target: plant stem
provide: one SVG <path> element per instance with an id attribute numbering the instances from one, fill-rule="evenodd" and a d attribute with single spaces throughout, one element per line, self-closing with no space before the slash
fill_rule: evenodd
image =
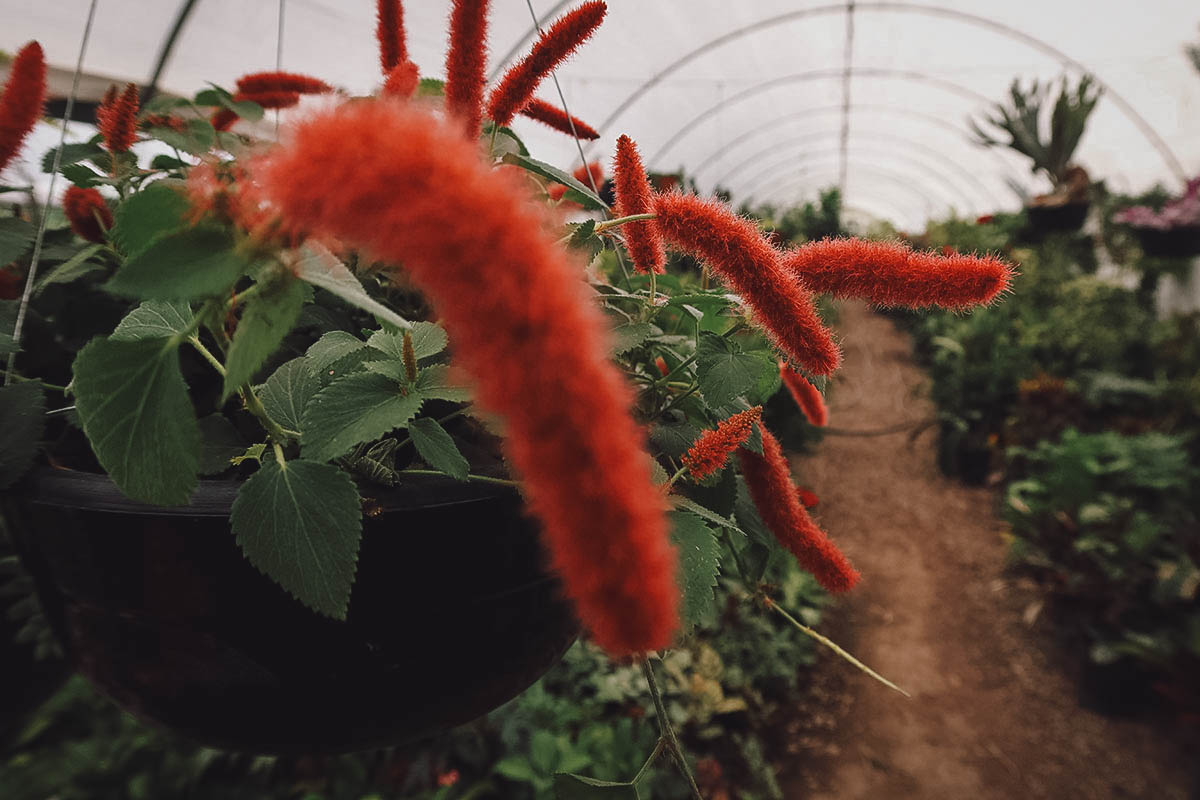
<path id="1" fill-rule="evenodd" d="M 250 384 L 246 382 L 239 389 L 247 410 L 259 420 L 271 438 L 274 443 L 278 444 L 297 437 L 298 433 L 284 428 L 271 417 Z M 222 376 L 226 376 L 226 368 L 216 356 L 204 346 L 195 334 L 188 337 L 188 341 L 207 362 Z"/>
<path id="2" fill-rule="evenodd" d="M 219 359 L 209 350 L 203 345 L 197 336 L 193 334 L 186 339 L 198 353 L 223 377 L 226 375 L 226 369 Z"/>
<path id="3" fill-rule="evenodd" d="M 695 353 L 678 364 L 665 375 L 661 376 L 655 383 L 669 383 L 671 377 L 681 370 L 685 368 L 695 361 L 697 357 Z"/>
<path id="4" fill-rule="evenodd" d="M 655 219 L 656 215 L 652 213 L 641 213 L 602 221 L 596 224 L 594 230 L 595 233 L 600 233 L 604 231 L 621 225 L 630 222 L 642 220 Z"/>
<path id="5" fill-rule="evenodd" d="M 666 739 L 660 737 L 654 749 L 637 773 L 630 782 L 637 785 L 652 765 L 666 748 L 668 744 Z"/>
<path id="6" fill-rule="evenodd" d="M 699 383 L 693 385 L 684 393 L 673 398 L 659 413 L 660 416 L 673 408 L 674 406 L 699 390 Z"/>
<path id="7" fill-rule="evenodd" d="M 688 782 L 694 800 L 703 800 L 678 738 L 670 722 L 649 658 L 642 661 L 642 670 L 648 684 L 652 698 L 654 702 L 662 740 L 665 740 L 665 747 L 674 759 L 681 772 Z"/>
<path id="8" fill-rule="evenodd" d="M 476 482 L 515 487 L 521 485 L 516 481 L 474 474 L 468 474 L 465 480 Z M 449 474 L 439 470 L 411 469 L 397 470 L 397 474 L 405 475 L 449 477 Z"/>

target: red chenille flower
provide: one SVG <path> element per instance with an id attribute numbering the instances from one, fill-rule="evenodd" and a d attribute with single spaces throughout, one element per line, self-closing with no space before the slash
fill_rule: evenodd
<path id="1" fill-rule="evenodd" d="M 763 443 L 762 457 L 742 447 L 738 452 L 742 472 L 752 499 L 760 515 L 782 546 L 794 555 L 800 565 L 812 574 L 825 589 L 833 593 L 848 591 L 856 584 L 860 576 L 847 559 L 810 517 L 799 499 L 786 458 L 778 441 L 760 424 Z"/>
<path id="2" fill-rule="evenodd" d="M 781 266 L 778 252 L 770 246 L 752 222 L 735 214 L 725 205 L 688 194 L 672 193 L 654 196 L 653 205 L 658 229 L 668 244 L 701 258 L 739 294 L 779 349 L 814 374 L 825 375 L 835 370 L 840 362 L 840 352 L 814 309 L 810 293 Z"/>
<path id="3" fill-rule="evenodd" d="M 487 27 L 489 0 L 454 0 L 450 23 L 450 42 L 446 62 L 446 79 L 444 93 L 447 109 L 462 120 L 463 130 L 472 139 L 479 136 L 483 112 L 482 107 L 485 82 Z"/>
<path id="4" fill-rule="evenodd" d="M 520 110 L 519 114 L 543 123 L 554 129 L 569 135 L 576 134 L 580 139 L 594 140 L 599 138 L 599 133 L 586 123 L 573 115 L 569 115 L 556 105 L 534 98 Z"/>
<path id="5" fill-rule="evenodd" d="M 608 8 L 602 0 L 590 0 L 562 17 L 543 32 L 527 56 L 507 71 L 489 97 L 488 114 L 497 125 L 508 125 L 514 116 L 531 101 L 534 92 L 542 80 L 591 36 L 602 22 Z"/>
<path id="6" fill-rule="evenodd" d="M 4 169 L 19 151 L 25 138 L 36 124 L 41 115 L 46 93 L 46 67 L 42 47 L 36 42 L 30 42 L 20 50 L 12 63 L 3 93 L 0 97 L 0 170 Z"/>
<path id="7" fill-rule="evenodd" d="M 571 175 L 580 183 L 586 187 L 590 188 L 594 185 L 597 189 L 603 184 L 604 178 L 603 168 L 598 161 L 592 161 L 585 166 L 577 167 Z M 547 195 L 553 200 L 561 200 L 565 194 L 567 187 L 561 184 L 551 184 L 547 189 Z"/>
<path id="8" fill-rule="evenodd" d="M 238 92 L 232 97 L 236 101 L 253 101 L 265 109 L 284 109 L 296 106 L 300 101 L 300 93 L 295 91 L 269 91 L 256 93 Z"/>
<path id="9" fill-rule="evenodd" d="M 156 127 L 165 128 L 179 132 L 186 130 L 186 123 L 181 117 L 171 114 L 150 114 L 143 117 L 140 122 L 141 127 L 147 129 Z"/>
<path id="10" fill-rule="evenodd" d="M 214 112 L 210 118 L 210 124 L 218 131 L 226 131 L 240 118 L 237 114 L 231 110 L 226 108 L 222 108 Z"/>
<path id="11" fill-rule="evenodd" d="M 649 183 L 635 143 L 625 134 L 618 138 L 614 166 L 614 177 L 617 217 L 653 213 L 653 192 Z M 623 224 L 621 231 L 636 270 L 643 273 L 665 273 L 665 253 L 662 238 L 655 220 L 643 220 Z"/>
<path id="12" fill-rule="evenodd" d="M 485 165 L 475 142 L 463 139 L 456 124 L 441 121 L 412 104 L 384 101 L 349 103 L 298 124 L 288 144 L 256 166 L 262 190 L 287 227 L 310 234 L 332 236 L 389 263 L 403 264 L 407 277 L 426 294 L 454 344 L 456 364 L 475 380 L 478 405 L 505 418 L 505 449 L 532 513 L 539 519 L 551 559 L 595 641 L 616 657 L 667 647 L 677 626 L 676 554 L 669 540 L 664 497 L 655 485 L 643 433 L 630 415 L 634 394 L 608 356 L 608 327 L 570 255 L 548 234 L 544 208 L 533 202 L 520 177 Z"/>
<path id="13" fill-rule="evenodd" d="M 418 66 L 410 61 L 404 61 L 399 64 L 388 73 L 381 92 L 382 95 L 407 99 L 415 93 L 420 81 Z"/>
<path id="14" fill-rule="evenodd" d="M 761 417 L 761 405 L 734 415 L 720 422 L 716 429 L 705 431 L 694 443 L 681 460 L 695 480 L 704 480 L 721 470 L 732 453 L 747 440 Z"/>
<path id="15" fill-rule="evenodd" d="M 403 8 L 400 0 L 377 0 L 377 21 L 376 34 L 380 49 L 380 59 L 382 72 L 385 76 L 400 63 L 408 59 L 406 47 L 406 40 L 403 19 Z"/>
<path id="16" fill-rule="evenodd" d="M 73 231 L 83 239 L 97 243 L 102 243 L 106 241 L 105 231 L 111 228 L 113 223 L 113 216 L 102 195 L 95 188 L 83 188 L 73 185 L 66 190 L 62 199 L 62 207 Z"/>
<path id="17" fill-rule="evenodd" d="M 246 74 L 237 80 L 236 85 L 239 93 L 249 95 L 289 92 L 301 94 L 319 94 L 333 92 L 333 87 L 317 78 L 297 73 L 272 71 Z"/>
<path id="18" fill-rule="evenodd" d="M 106 95 L 105 102 L 98 106 L 96 112 L 98 127 L 103 137 L 106 148 L 113 154 L 127 152 L 135 141 L 137 128 L 136 119 L 138 108 L 138 86 L 130 82 L 119 95 L 112 93 Z"/>
<path id="19" fill-rule="evenodd" d="M 818 496 L 810 490 L 804 487 L 797 486 L 797 496 L 802 505 L 806 508 L 811 508 L 816 506 L 819 502 Z"/>
<path id="20" fill-rule="evenodd" d="M 828 411 L 823 397 L 813 384 L 808 381 L 806 377 L 789 366 L 786 362 L 781 360 L 779 366 L 782 381 L 789 391 L 797 405 L 811 424 L 818 427 L 824 427 L 828 421 Z"/>
<path id="21" fill-rule="evenodd" d="M 785 267 L 815 293 L 831 293 L 835 297 L 861 298 L 877 305 L 910 307 L 937 306 L 950 309 L 962 309 L 990 302 L 1007 289 L 1015 274 L 1012 268 L 998 257 L 961 255 L 953 251 L 941 255 L 913 250 L 904 243 L 871 241 L 842 238 L 811 242 L 786 252 L 783 259 Z"/>

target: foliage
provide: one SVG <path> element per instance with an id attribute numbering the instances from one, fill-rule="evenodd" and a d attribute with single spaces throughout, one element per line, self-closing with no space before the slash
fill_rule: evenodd
<path id="1" fill-rule="evenodd" d="M 816 201 L 808 201 L 801 205 L 782 208 L 769 205 L 742 209 L 743 213 L 747 213 L 760 219 L 763 228 L 771 231 L 781 244 L 789 243 L 802 244 L 807 241 L 843 236 L 847 233 L 841 219 L 842 201 L 840 190 L 835 186 L 821 191 Z"/>

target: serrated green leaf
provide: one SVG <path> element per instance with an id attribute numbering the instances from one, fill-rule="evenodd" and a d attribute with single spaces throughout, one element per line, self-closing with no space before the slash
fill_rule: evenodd
<path id="1" fill-rule="evenodd" d="M 681 619 L 685 629 L 710 619 L 714 609 L 714 589 L 716 585 L 720 558 L 720 547 L 716 538 L 700 516 L 690 512 L 673 511 L 668 514 L 672 524 L 672 538 L 679 552 L 679 580 L 682 592 Z"/>
<path id="2" fill-rule="evenodd" d="M 199 474 L 207 476 L 217 474 L 230 468 L 232 459 L 246 452 L 246 444 L 232 423 L 222 415 L 214 413 L 202 418 L 198 422 L 202 439 L 202 446 L 199 464 Z"/>
<path id="3" fill-rule="evenodd" d="M 755 390 L 769 373 L 778 374 L 778 364 L 761 353 L 746 353 L 738 351 L 734 345 L 721 337 L 707 334 L 702 336 L 700 346 L 697 351 L 697 377 L 701 392 L 710 407 L 719 407 L 731 403 L 738 397 Z"/>
<path id="4" fill-rule="evenodd" d="M 411 334 L 415 356 L 419 360 L 435 355 L 443 351 L 448 343 L 448 338 L 444 330 L 439 325 L 429 322 L 417 322 L 412 324 Z M 367 341 L 368 345 L 385 353 L 397 360 L 402 360 L 403 335 L 384 331 L 376 331 Z"/>
<path id="5" fill-rule="evenodd" d="M 424 417 L 410 421 L 407 427 L 415 448 L 422 459 L 432 467 L 442 471 L 459 480 L 466 480 L 469 470 L 469 464 L 448 432 L 435 419 Z"/>
<path id="6" fill-rule="evenodd" d="M 677 423 L 655 425 L 651 430 L 650 437 L 652 442 L 659 451 L 668 456 L 675 458 L 682 456 L 692 445 L 702 433 L 702 429 L 688 419 Z"/>
<path id="7" fill-rule="evenodd" d="M 627 782 L 609 782 L 570 773 L 556 773 L 553 779 L 553 786 L 556 800 L 641 800 L 636 784 Z"/>
<path id="8" fill-rule="evenodd" d="M 400 386 L 385 376 L 367 372 L 346 376 L 332 383 L 315 395 L 307 406 L 301 423 L 303 457 L 322 461 L 332 459 L 345 454 L 356 444 L 376 439 L 395 429 L 406 425 L 420 409 L 424 396 L 416 392 L 403 394 Z"/>
<path id="9" fill-rule="evenodd" d="M 566 188 L 564 199 L 577 203 L 585 209 L 594 210 L 608 209 L 607 204 L 587 186 L 576 179 L 571 175 L 552 165 L 517 153 L 507 153 L 502 160 L 506 163 L 520 167 L 556 183 L 563 184 Z"/>
<path id="10" fill-rule="evenodd" d="M 64 262 L 58 265 L 39 280 L 34 289 L 34 296 L 40 294 L 47 286 L 59 283 L 68 283 L 92 273 L 103 269 L 103 265 L 90 259 L 103 249 L 103 245 L 97 244 L 91 244 L 80 250 Z"/>
<path id="11" fill-rule="evenodd" d="M 141 339 L 170 337 L 187 329 L 192 319 L 192 312 L 188 303 L 180 302 L 148 301 L 141 304 L 122 319 L 109 338 L 115 341 L 129 341 Z"/>
<path id="12" fill-rule="evenodd" d="M 261 293 L 251 296 L 239 321 L 226 360 L 226 372 L 222 399 L 227 398 L 252 377 L 262 364 L 278 347 L 296 323 L 305 297 L 305 284 L 288 274 L 272 281 Z"/>
<path id="13" fill-rule="evenodd" d="M 142 190 L 130 196 L 118 205 L 114 213 L 114 223 L 111 233 L 112 240 L 121 252 L 130 257 L 135 256 L 146 249 L 157 237 L 179 229 L 185 225 L 184 217 L 189 208 L 187 199 L 182 192 L 170 187 L 179 183 L 171 181 L 156 181 Z"/>
<path id="14" fill-rule="evenodd" d="M 59 164 L 60 168 L 65 165 L 72 164 L 87 160 L 99 155 L 105 155 L 105 152 L 97 141 L 78 143 L 67 143 L 62 148 L 62 154 Z M 50 149 L 42 158 L 42 171 L 48 174 L 54 171 L 55 156 L 59 148 Z"/>
<path id="15" fill-rule="evenodd" d="M 672 494 L 669 499 L 676 508 L 693 513 L 707 521 L 720 527 L 731 530 L 743 536 L 748 536 L 736 523 L 733 519 L 723 516 L 688 498 L 681 495 Z"/>
<path id="16" fill-rule="evenodd" d="M 105 287 L 114 293 L 143 299 L 184 300 L 222 295 L 228 292 L 233 285 L 251 266 L 234 248 L 233 237 L 227 229 L 213 227 L 198 227 L 178 231 L 160 236 L 148 247 L 126 261 Z"/>
<path id="17" fill-rule="evenodd" d="M 29 222 L 15 217 L 0 218 L 0 266 L 5 265 L 22 257 L 31 249 L 36 235 L 36 227 Z"/>
<path id="18" fill-rule="evenodd" d="M 241 487 L 231 509 L 231 525 L 237 541 L 249 561 L 307 607 L 336 619 L 345 619 L 354 580 L 361 535 L 360 497 L 350 476 L 336 466 L 300 459 L 281 464 L 270 459 Z"/>
<path id="19" fill-rule="evenodd" d="M 339 297 L 351 305 L 371 313 L 379 319 L 402 329 L 411 328 L 411 323 L 369 296 L 360 282 L 340 260 L 327 249 L 314 243 L 307 243 L 302 250 L 302 257 L 290 265 L 296 276 Z"/>
<path id="20" fill-rule="evenodd" d="M 237 466 L 248 460 L 253 460 L 261 463 L 267 446 L 265 443 L 257 443 L 247 448 L 241 455 L 235 456 L 230 459 L 231 465 Z"/>
<path id="21" fill-rule="evenodd" d="M 432 78 L 423 78 L 419 80 L 415 95 L 419 97 L 429 96 L 440 97 L 444 95 L 444 81 Z"/>
<path id="22" fill-rule="evenodd" d="M 0 387 L 0 489 L 5 489 L 23 475 L 30 466 L 37 453 L 45 422 L 45 399 L 43 390 L 37 382 L 32 381 Z"/>
<path id="23" fill-rule="evenodd" d="M 306 351 L 306 357 L 314 373 L 319 373 L 351 354 L 367 348 L 367 344 L 349 332 L 339 330 L 326 333 Z"/>
<path id="24" fill-rule="evenodd" d="M 321 387 L 321 383 L 312 370 L 307 357 L 300 357 L 289 361 L 280 366 L 267 380 L 260 392 L 260 398 L 269 415 L 285 428 L 295 431 L 302 431 L 302 419 L 308 403 Z"/>
<path id="25" fill-rule="evenodd" d="M 152 137 L 177 150 L 195 155 L 206 155 L 217 143 L 216 131 L 208 120 L 200 118 L 194 118 L 187 120 L 185 129 L 181 131 L 165 127 L 154 127 L 149 132 Z M 258 114 L 261 118 L 261 107 Z"/>
<path id="26" fill-rule="evenodd" d="M 73 384 L 79 420 L 101 465 L 125 495 L 139 501 L 162 505 L 186 505 L 196 485 L 200 450 L 200 432 L 179 366 L 177 349 L 169 339 L 113 340 L 98 337 L 82 348 L 75 359 Z"/>
<path id="27" fill-rule="evenodd" d="M 421 369 L 414 387 L 414 391 L 426 399 L 435 399 L 453 402 L 470 402 L 472 398 L 471 390 L 464 386 L 453 384 L 450 380 L 450 368 L 443 365 L 435 365 Z"/>
<path id="28" fill-rule="evenodd" d="M 642 344 L 650 337 L 662 334 L 662 330 L 656 326 L 645 322 L 636 322 L 621 325 L 613 329 L 611 353 L 615 355 L 620 355 Z"/>
<path id="29" fill-rule="evenodd" d="M 77 163 L 63 166 L 59 172 L 74 185 L 84 188 L 94 187 L 104 182 L 105 177 L 85 164 Z"/>

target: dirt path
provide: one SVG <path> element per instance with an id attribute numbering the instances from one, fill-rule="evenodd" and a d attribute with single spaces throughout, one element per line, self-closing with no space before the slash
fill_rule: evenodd
<path id="1" fill-rule="evenodd" d="M 910 444 L 907 433 L 869 438 L 828 436 L 813 457 L 794 460 L 798 478 L 818 493 L 820 520 L 865 575 L 862 583 L 831 616 L 830 633 L 864 661 L 913 693 L 910 701 L 827 658 L 817 680 L 818 711 L 812 717 L 825 732 L 798 731 L 794 771 L 787 781 L 789 799 L 994 798 L 1188 798 L 1192 780 L 1185 757 L 1165 735 L 1138 721 L 1108 719 L 1078 707 L 1076 684 L 1040 619 L 1029 625 L 1024 614 L 1037 596 L 1003 572 L 1005 548 L 993 490 L 966 488 L 941 476 L 934 461 L 932 431 Z M 845 429 L 870 429 L 932 416 L 932 406 L 918 392 L 926 376 L 912 363 L 907 336 L 861 305 L 846 305 L 841 313 L 846 363 L 832 394 L 830 425 Z"/>

